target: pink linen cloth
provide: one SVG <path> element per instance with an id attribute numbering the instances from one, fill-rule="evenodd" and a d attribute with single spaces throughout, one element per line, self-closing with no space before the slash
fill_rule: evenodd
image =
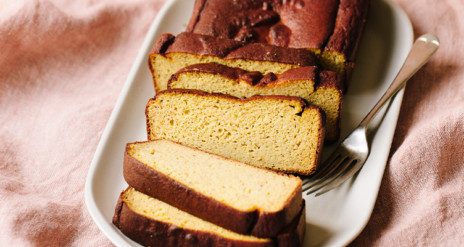
<path id="1" fill-rule="evenodd" d="M 3 1 L 0 10 L 0 186 L 0 246 L 112 246 L 90 218 L 84 202 L 84 186 L 87 172 L 104 128 L 148 29 L 165 0 L 117 0 L 113 1 L 93 0 L 70 1 L 62 0 L 32 0 L 28 1 Z M 461 14 L 464 10 L 464 3 L 459 0 L 394 0 L 410 15 L 416 36 L 430 31 L 440 37 L 441 47 L 433 59 L 408 83 L 388 163 L 373 214 L 366 228 L 351 245 L 356 246 L 464 246 L 464 85 L 464 50 L 464 18 Z"/>
<path id="2" fill-rule="evenodd" d="M 463 61 L 464 57 L 464 15 L 464 2 L 460 0 L 445 0 L 441 1 L 425 0 L 395 0 L 409 16 L 414 28 L 415 37 L 428 32 L 439 36 L 441 43 L 440 48 L 428 64 L 411 79 L 407 85 L 393 142 L 390 152 L 390 156 L 373 213 L 367 226 L 357 239 L 351 244 L 355 246 L 464 246 L 464 65 Z"/>
<path id="3" fill-rule="evenodd" d="M 84 202 L 84 184 L 89 167 L 104 128 L 151 23 L 165 1 L 157 0 L 114 0 L 110 1 L 94 0 L 67 1 L 63 0 L 33 0 L 29 1 L 2 1 L 0 9 L 0 144 L 0 246 L 112 246 L 91 219 Z"/>

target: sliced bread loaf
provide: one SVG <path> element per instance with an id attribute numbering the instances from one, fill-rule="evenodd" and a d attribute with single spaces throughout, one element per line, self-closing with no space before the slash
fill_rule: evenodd
<path id="1" fill-rule="evenodd" d="M 310 175 L 316 171 L 323 143 L 325 131 L 325 114 L 318 106 L 308 105 L 302 98 L 287 96 L 254 96 L 250 98 L 241 99 L 228 95 L 206 93 L 202 91 L 183 89 L 170 89 L 161 92 L 148 102 L 146 112 L 148 140 L 161 139 L 168 139 L 229 158 L 260 167 L 291 173 Z"/>
<path id="2" fill-rule="evenodd" d="M 168 88 L 194 89 L 209 92 L 228 94 L 239 98 L 257 95 L 281 95 L 301 97 L 311 104 L 319 106 L 325 113 L 327 117 L 325 140 L 328 142 L 336 141 L 339 137 L 340 133 L 340 120 L 343 92 L 343 81 L 340 75 L 334 72 L 328 71 L 320 71 L 315 67 L 302 67 L 288 70 L 281 74 L 269 73 L 265 75 L 256 71 L 248 71 L 219 64 L 213 63 L 207 63 L 205 64 L 196 64 L 183 68 L 172 76 L 168 83 Z"/>
<path id="3" fill-rule="evenodd" d="M 122 192 L 118 201 L 113 219 L 113 224 L 121 230 L 121 232 L 133 240 L 145 246 L 163 246 L 167 247 L 188 246 L 248 246 L 252 247 L 271 246 L 302 246 L 304 238 L 305 222 L 305 214 L 304 203 L 298 215 L 291 224 L 287 226 L 286 230 L 274 238 L 259 238 L 252 236 L 239 234 L 220 227 L 204 220 L 187 213 L 159 200 L 148 196 L 130 187 Z"/>
<path id="4" fill-rule="evenodd" d="M 139 191 L 168 203 L 182 210 L 220 226 L 235 232 L 262 237 L 274 237 L 297 216 L 300 210 L 302 201 L 301 190 L 301 179 L 295 176 L 287 175 L 259 168 L 166 140 L 160 139 L 151 141 L 131 143 L 127 144 L 124 160 L 124 177 L 129 185 Z"/>
<path id="5" fill-rule="evenodd" d="M 254 43 L 246 44 L 239 41 L 228 39 L 221 39 L 211 36 L 184 32 L 175 36 L 167 33 L 163 34 L 157 39 L 149 56 L 149 67 L 152 73 L 154 83 L 155 91 L 158 92 L 167 88 L 167 82 L 172 75 L 182 68 L 192 64 L 214 62 L 238 68 L 265 73 L 271 72 L 280 74 L 289 69 L 305 66 L 312 66 L 317 65 L 316 56 L 306 49 L 289 48 L 259 43 Z"/>
<path id="6" fill-rule="evenodd" d="M 310 0 L 288 1 L 259 0 L 247 1 L 224 0 L 196 0 L 191 18 L 187 27 L 187 31 L 223 38 L 238 40 L 245 42 L 262 42 L 285 47 L 306 48 L 320 55 L 324 69 L 334 70 L 342 74 L 351 70 L 356 53 L 356 48 L 359 42 L 366 19 L 370 0 Z"/>

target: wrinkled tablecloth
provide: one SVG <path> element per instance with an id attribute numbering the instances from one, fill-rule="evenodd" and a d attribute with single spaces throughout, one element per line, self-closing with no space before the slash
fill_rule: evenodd
<path id="1" fill-rule="evenodd" d="M 3 1 L 0 6 L 0 148 L 0 246 L 112 246 L 91 218 L 84 203 L 84 186 L 87 173 L 101 135 L 150 25 L 165 1 L 161 0 L 141 0 L 123 1 L 83 0 L 79 1 L 51 0 Z M 464 3 L 460 0 L 395 0 L 410 16 L 416 36 L 429 32 L 440 37 L 441 47 L 431 61 L 408 82 L 387 166 L 372 216 L 366 228 L 353 242 L 352 246 L 464 246 L 464 62 Z"/>

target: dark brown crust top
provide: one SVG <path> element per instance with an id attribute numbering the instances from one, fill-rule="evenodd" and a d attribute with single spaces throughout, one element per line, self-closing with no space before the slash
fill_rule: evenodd
<path id="1" fill-rule="evenodd" d="M 279 246 L 279 247 L 302 246 L 304 238 L 305 218 L 304 200 L 299 214 L 296 219 L 292 222 L 287 231 L 266 242 L 260 242 L 244 241 L 228 239 L 218 235 L 203 231 L 198 231 L 177 227 L 171 224 L 146 217 L 132 211 L 122 199 L 123 191 L 116 205 L 115 214 L 113 217 L 113 224 L 120 229 L 123 234 L 135 241 L 145 246 L 162 246 L 171 247 L 184 246 L 188 247 L 201 246 L 209 247 L 222 246 L 235 246 L 256 247 Z"/>
<path id="2" fill-rule="evenodd" d="M 290 69 L 279 75 L 277 75 L 278 79 L 277 79 L 276 83 L 280 83 L 284 81 L 301 80 L 310 80 L 317 84 L 317 75 L 319 71 L 320 70 L 316 67 L 299 67 L 301 68 Z"/>
<path id="3" fill-rule="evenodd" d="M 183 32 L 174 37 L 169 34 L 163 34 L 155 43 L 152 54 L 158 54 L 165 55 L 171 53 L 184 53 L 207 56 L 216 56 L 225 59 L 238 59 L 273 62 L 288 64 L 293 64 L 301 66 L 317 66 L 317 59 L 313 53 L 305 49 L 301 49 L 282 47 L 260 43 L 249 44 L 242 42 L 229 39 L 220 39 L 212 36 Z"/>
<path id="4" fill-rule="evenodd" d="M 338 0 L 303 0 L 285 1 L 277 0 L 278 3 L 283 2 L 280 10 L 281 20 L 282 24 L 286 26 L 291 32 L 290 40 L 287 47 L 304 48 L 316 48 L 322 50 L 333 30 L 338 4 Z"/>
<path id="5" fill-rule="evenodd" d="M 318 83 L 316 87 L 332 87 L 337 89 L 340 90 L 340 95 L 344 94 L 342 92 L 345 87 L 343 77 L 335 72 L 331 71 L 324 70 L 319 72 L 319 74 Z"/>
<path id="6" fill-rule="evenodd" d="M 193 72 L 194 73 L 206 73 L 216 75 L 220 75 L 227 78 L 234 80 L 241 80 L 245 82 L 250 85 L 257 85 L 262 80 L 264 76 L 260 72 L 252 71 L 247 71 L 242 69 L 236 68 L 231 67 L 220 64 L 214 63 L 203 63 L 201 64 L 194 64 L 183 68 L 174 74 L 170 79 L 168 83 L 168 88 L 171 81 L 175 81 L 180 74 Z"/>
<path id="7" fill-rule="evenodd" d="M 168 54 L 173 52 L 182 53 L 187 53 L 199 55 L 217 56 L 218 57 L 224 58 L 231 52 L 240 48 L 245 45 L 245 43 L 233 40 L 227 39 L 219 39 L 212 36 L 203 35 L 184 32 L 177 34 L 174 40 L 164 52 L 159 54 Z"/>
<path id="8" fill-rule="evenodd" d="M 202 64 L 196 64 L 185 67 L 180 70 L 172 76 L 168 83 L 168 89 L 171 81 L 175 81 L 180 74 L 185 73 L 204 73 L 218 75 L 233 80 L 238 80 L 243 81 L 250 85 L 258 87 L 265 87 L 274 84 L 278 84 L 286 81 L 297 80 L 310 80 L 314 82 L 316 81 L 316 76 L 318 71 L 317 67 L 313 66 L 302 67 L 288 70 L 281 74 L 277 75 L 270 73 L 264 75 L 260 72 L 256 71 L 249 71 L 237 68 L 234 68 L 220 64 L 214 63 L 204 63 Z"/>
<path id="9" fill-rule="evenodd" d="M 328 51 L 335 51 L 344 55 L 344 56 L 348 63 L 354 61 L 358 45 L 361 38 L 361 35 L 364 28 L 370 4 L 370 0 L 341 0 L 340 2 L 334 31 L 327 43 L 325 50 Z"/>
<path id="10" fill-rule="evenodd" d="M 191 16 L 188 24 L 186 30 L 187 31 L 193 30 L 195 25 L 197 23 L 201 13 L 203 10 L 206 0 L 195 0 L 194 6 L 193 8 L 193 12 Z"/>
<path id="11" fill-rule="evenodd" d="M 370 0 L 298 0 L 290 1 L 270 0 L 238 1 L 230 0 L 196 0 L 193 13 L 186 31 L 248 42 L 268 43 L 279 46 L 299 48 L 307 48 L 331 51 L 335 51 L 343 55 L 347 61 L 354 61 L 356 51 L 367 16 Z"/>
<path id="12" fill-rule="evenodd" d="M 280 46 L 300 48 L 309 48 L 322 49 L 332 33 L 334 28 L 338 5 L 338 0 L 295 0 L 291 1 L 271 0 L 237 1 L 231 0 L 200 0 L 195 2 L 194 11 L 186 31 L 209 35 L 221 38 L 235 39 L 241 41 L 267 43 Z"/>
<path id="13" fill-rule="evenodd" d="M 131 156 L 128 152 L 132 143 L 128 143 L 126 147 L 124 158 L 123 174 L 126 181 L 131 187 L 145 194 L 158 199 L 176 207 L 191 214 L 225 228 L 241 234 L 249 234 L 260 237 L 271 237 L 275 236 L 282 231 L 283 227 L 291 222 L 298 213 L 302 199 L 300 195 L 301 193 L 301 187 L 293 192 L 290 200 L 282 210 L 275 212 L 265 212 L 257 210 L 249 211 L 241 211 L 226 205 L 214 199 L 197 192 L 196 191 L 149 167 Z M 209 153 L 210 155 L 218 157 L 222 159 L 228 159 L 217 155 Z M 195 148 L 187 147 L 201 152 L 205 152 Z"/>
<path id="14" fill-rule="evenodd" d="M 167 48 L 174 42 L 175 38 L 175 36 L 169 33 L 164 33 L 160 35 L 155 42 L 150 53 L 158 53 L 162 54 L 166 52 Z"/>

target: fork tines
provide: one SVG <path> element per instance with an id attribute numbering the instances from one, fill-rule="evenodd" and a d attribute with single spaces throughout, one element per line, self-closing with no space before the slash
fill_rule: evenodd
<path id="1" fill-rule="evenodd" d="M 324 162 L 322 170 L 318 172 L 315 176 L 310 178 L 303 181 L 303 186 L 302 188 L 305 194 L 308 195 L 317 191 L 331 183 L 337 184 L 335 180 L 347 171 L 347 169 L 356 163 L 356 159 L 353 159 L 349 156 L 339 154 L 332 156 L 328 161 Z M 332 186 L 330 186 L 315 195 L 317 196 L 326 192 L 332 189 Z"/>

